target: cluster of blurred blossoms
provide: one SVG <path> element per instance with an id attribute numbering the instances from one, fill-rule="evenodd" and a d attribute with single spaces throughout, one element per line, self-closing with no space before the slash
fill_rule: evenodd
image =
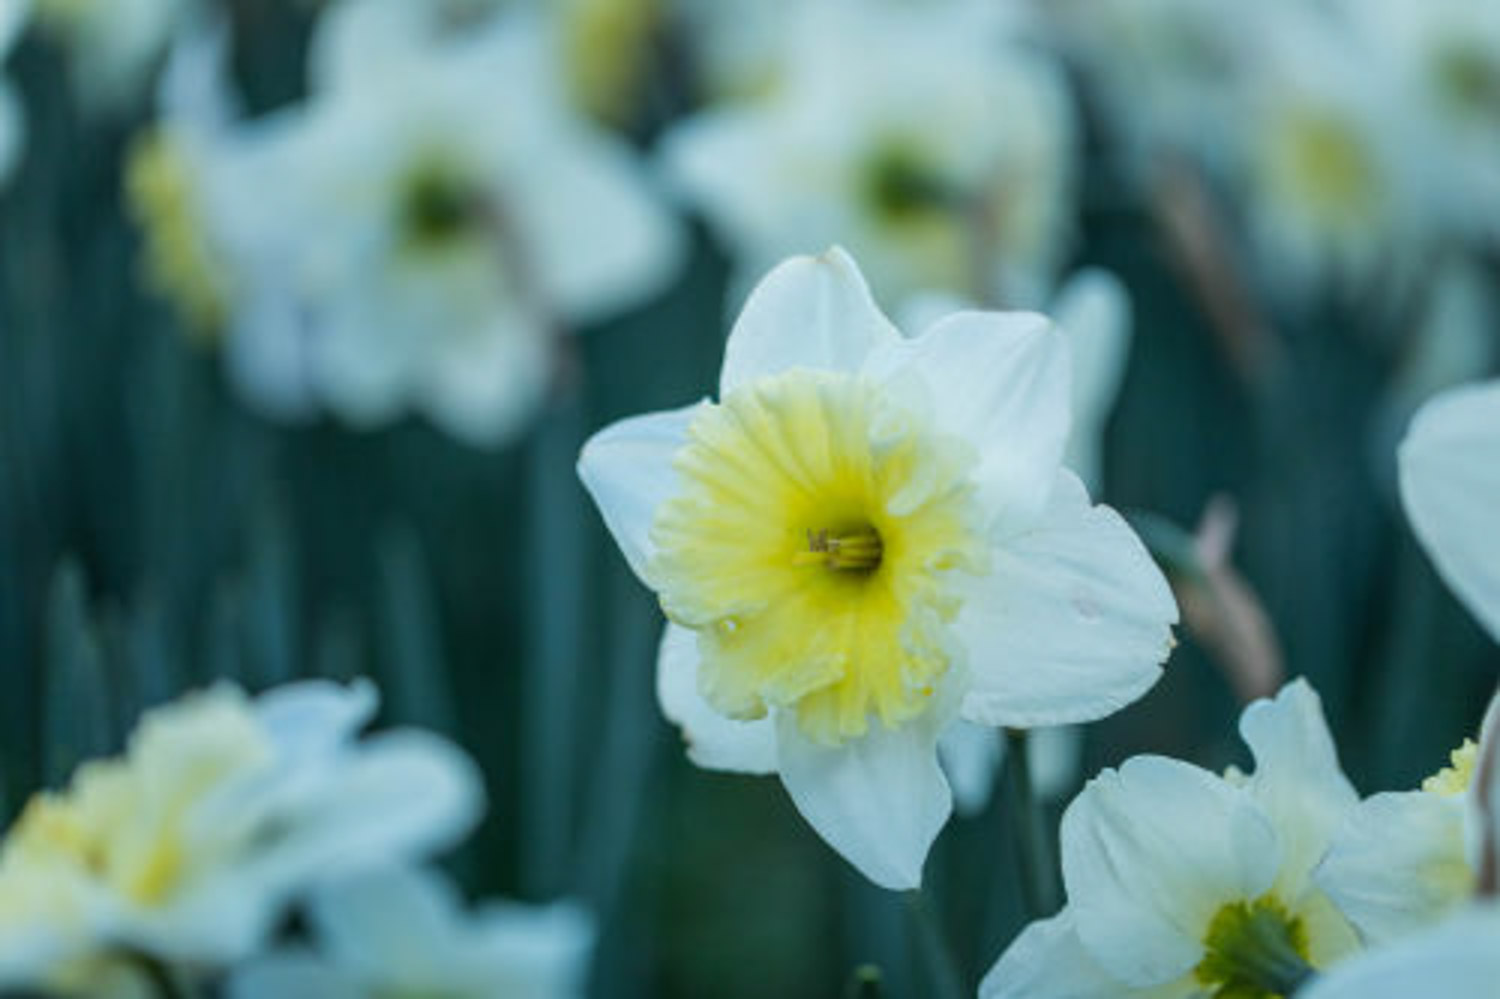
<path id="1" fill-rule="evenodd" d="M 126 998 L 197 994 L 210 985 L 237 999 L 330 999 L 401 995 L 565 997 L 580 994 L 594 932 L 584 912 L 566 903 L 543 909 L 498 904 L 467 913 L 443 874 L 419 865 L 462 841 L 483 813 L 482 781 L 473 762 L 452 743 L 420 730 L 394 730 L 359 738 L 378 706 L 372 685 L 303 681 L 252 698 L 226 683 L 147 712 L 120 757 L 83 763 L 65 789 L 33 796 L 0 847 L 0 989 L 37 989 L 55 995 Z M 304 929 L 296 942 L 281 942 L 294 914 Z"/>
<path id="2" fill-rule="evenodd" d="M 1145 209 L 1169 238 L 1207 306 L 1245 355 L 1257 353 L 1257 323 L 1293 324 L 1330 306 L 1353 311 L 1367 336 L 1416 325 L 1431 332 L 1409 351 L 1411 378 L 1426 385 L 1476 374 L 1490 360 L 1473 263 L 1500 231 L 1500 13 L 1470 0 L 1281 0 L 1226 9 L 1210 0 L 531 0 L 333 0 L 317 4 L 302 99 L 250 115 L 228 69 L 235 41 L 218 5 L 201 0 L 6 0 L 0 7 L 0 59 L 27 23 L 68 54 L 79 105 L 98 115 L 127 113 L 155 95 L 156 119 L 137 141 L 127 189 L 145 238 L 150 282 L 179 308 L 186 329 L 221 348 L 231 378 L 249 404 L 279 420 L 326 414 L 369 428 L 415 411 L 464 441 L 491 446 L 522 433 L 549 393 L 568 388 L 567 338 L 665 292 L 687 259 L 686 210 L 702 218 L 735 267 L 734 299 L 779 258 L 840 243 L 861 260 L 888 309 L 920 308 L 930 295 L 1006 307 L 1042 308 L 1055 300 L 1085 212 Z M 0 177 L 15 163 L 24 129 L 18 101 L 0 87 Z"/>

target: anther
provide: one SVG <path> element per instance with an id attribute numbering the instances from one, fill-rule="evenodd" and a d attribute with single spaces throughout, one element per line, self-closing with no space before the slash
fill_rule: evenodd
<path id="1" fill-rule="evenodd" d="M 795 565 L 821 565 L 832 570 L 871 572 L 880 565 L 883 553 L 883 546 L 879 535 L 872 529 L 866 528 L 843 535 L 833 536 L 825 529 L 816 532 L 810 529 L 806 532 L 807 548 L 795 554 L 793 560 Z"/>

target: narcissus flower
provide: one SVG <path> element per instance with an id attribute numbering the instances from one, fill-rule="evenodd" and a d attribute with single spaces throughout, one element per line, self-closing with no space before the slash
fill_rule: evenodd
<path id="1" fill-rule="evenodd" d="M 1417 205 L 1418 189 L 1412 169 L 1411 136 L 1390 82 L 1366 47 L 1350 43 L 1348 27 L 1313 5 L 1277 5 L 1255 20 L 1259 70 L 1227 112 L 1243 115 L 1237 165 L 1230 169 L 1259 267 L 1268 290 L 1291 302 L 1331 290 L 1343 294 L 1363 294 L 1371 302 L 1405 288 L 1428 228 Z"/>
<path id="2" fill-rule="evenodd" d="M 1477 865 L 1484 897 L 1430 928 L 1346 962 L 1298 994 L 1299 999 L 1409 999 L 1414 996 L 1473 997 L 1494 995 L 1500 976 L 1500 818 L 1500 742 L 1494 734 L 1500 722 L 1495 705 L 1500 703 L 1497 697 L 1487 720 L 1487 739 L 1472 773 L 1471 801 L 1475 803 L 1481 819 L 1474 826 L 1480 833 Z"/>
<path id="3" fill-rule="evenodd" d="M 1065 342 L 1046 318 L 1035 314 L 958 313 L 913 338 L 904 338 L 877 309 L 854 262 L 839 249 L 815 258 L 794 258 L 774 270 L 753 292 L 728 341 L 718 401 L 627 420 L 600 431 L 584 448 L 579 471 L 634 570 L 657 593 L 670 621 L 659 666 L 663 707 L 684 728 L 693 759 L 710 768 L 778 773 L 800 811 L 825 839 L 874 881 L 888 887 L 916 886 L 928 847 L 950 813 L 950 793 L 935 754 L 938 736 L 957 719 L 1022 728 L 1101 718 L 1136 699 L 1153 684 L 1169 651 L 1176 608 L 1165 581 L 1132 531 L 1114 511 L 1091 504 L 1084 486 L 1059 465 L 1068 430 L 1068 362 Z"/>
<path id="4" fill-rule="evenodd" d="M 310 681 L 277 689 L 252 702 L 238 688 L 222 685 L 146 714 L 122 757 L 84 764 L 65 791 L 33 797 L 0 848 L 0 987 L 46 987 L 69 994 L 97 995 L 90 973 L 142 953 L 166 965 L 212 966 L 244 958 L 256 949 L 293 896 L 323 877 L 426 854 L 453 845 L 476 821 L 481 807 L 480 779 L 468 757 L 442 739 L 416 732 L 392 732 L 358 742 L 355 735 L 376 710 L 375 692 L 367 683 L 346 687 Z"/>
<path id="5" fill-rule="evenodd" d="M 1451 755 L 1451 765 L 1426 780 L 1419 791 L 1378 793 L 1352 809 L 1334 838 L 1316 877 L 1369 943 L 1384 944 L 1434 924 L 1472 901 L 1479 882 L 1487 833 L 1485 816 L 1475 781 L 1482 755 L 1495 753 L 1495 742 L 1500 736 L 1500 698 L 1493 699 L 1481 735 L 1482 746 L 1469 739 Z"/>
<path id="6" fill-rule="evenodd" d="M 779 37 L 775 87 L 753 99 L 719 105 L 686 119 L 663 138 L 668 173 L 736 255 L 743 275 L 752 278 L 786 255 L 842 240 L 869 272 L 878 297 L 892 306 L 919 290 L 945 290 L 984 300 L 1036 308 L 1051 287 L 1071 229 L 1074 130 L 1072 111 L 1059 70 L 1044 56 L 1014 39 L 993 4 L 941 3 L 921 5 L 835 1 L 795 7 L 784 38 Z"/>
<path id="7" fill-rule="evenodd" d="M 1138 756 L 1094 779 L 1066 810 L 1061 829 L 1063 872 L 1069 900 L 1062 913 L 1029 926 L 998 961 L 981 986 L 981 997 L 1017 999 L 1224 996 L 1264 999 L 1286 994 L 1313 969 L 1326 967 L 1359 947 L 1354 930 L 1310 876 L 1331 835 L 1358 797 L 1341 771 L 1316 693 L 1303 681 L 1294 681 L 1273 699 L 1254 702 L 1245 711 L 1239 727 L 1255 758 L 1255 773 L 1223 778 L 1186 763 L 1160 757 Z"/>
<path id="8" fill-rule="evenodd" d="M 326 58 L 312 68 L 319 87 L 307 103 L 238 130 L 236 154 L 222 162 L 209 211 L 242 289 L 228 349 L 248 398 L 276 416 L 325 410 L 358 427 L 383 425 L 414 409 L 464 441 L 491 446 L 519 433 L 549 393 L 560 332 L 595 323 L 661 289 L 680 263 L 681 233 L 627 147 L 571 109 L 542 22 L 518 10 L 489 15 L 457 33 L 416 34 L 396 42 L 390 32 L 418 21 L 421 5 L 403 4 L 405 18 L 338 17 L 325 30 L 354 36 L 314 48 Z M 349 52 L 392 58 L 356 61 Z"/>
<path id="9" fill-rule="evenodd" d="M 233 975 L 228 990 L 229 999 L 365 999 L 430 996 L 446 999 L 567 999 L 582 996 L 593 939 L 592 922 L 580 908 L 564 903 L 543 907 L 491 903 L 467 914 L 454 887 L 436 871 L 389 867 L 327 882 L 312 893 L 306 914 L 318 951 L 286 949 L 251 961 Z"/>
<path id="10" fill-rule="evenodd" d="M 1416 535 L 1448 585 L 1493 637 L 1500 641 L 1500 535 L 1495 530 L 1496 511 L 1500 509 L 1500 380 L 1448 390 L 1433 398 L 1419 410 L 1398 453 L 1402 502 Z"/>

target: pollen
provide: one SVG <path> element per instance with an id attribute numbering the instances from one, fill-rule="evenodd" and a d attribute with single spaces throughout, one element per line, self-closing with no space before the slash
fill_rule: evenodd
<path id="1" fill-rule="evenodd" d="M 698 415 L 674 464 L 683 485 L 658 511 L 651 533 L 658 552 L 647 571 L 669 618 L 698 632 L 701 693 L 720 712 L 734 718 L 761 718 L 770 708 L 792 711 L 805 734 L 827 745 L 864 735 L 871 723 L 898 727 L 929 710 L 935 689 L 954 664 L 946 631 L 962 605 L 963 579 L 988 568 L 972 481 L 973 449 L 887 397 L 880 387 L 855 375 L 793 370 L 742 387 Z"/>

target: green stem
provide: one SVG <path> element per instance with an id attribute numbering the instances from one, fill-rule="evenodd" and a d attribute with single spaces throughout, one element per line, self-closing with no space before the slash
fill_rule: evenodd
<path id="1" fill-rule="evenodd" d="M 962 999 L 964 992 L 956 962 L 938 918 L 927 898 L 919 890 L 906 893 L 909 909 L 918 934 L 918 944 L 932 984 L 930 995 L 938 999 Z"/>
<path id="2" fill-rule="evenodd" d="M 1008 789 L 1009 812 L 1016 839 L 1022 894 L 1029 918 L 1038 919 L 1052 915 L 1060 906 L 1054 851 L 1047 829 L 1041 803 L 1032 784 L 1029 760 L 1029 734 L 1024 730 L 1006 729 L 1005 783 Z"/>

